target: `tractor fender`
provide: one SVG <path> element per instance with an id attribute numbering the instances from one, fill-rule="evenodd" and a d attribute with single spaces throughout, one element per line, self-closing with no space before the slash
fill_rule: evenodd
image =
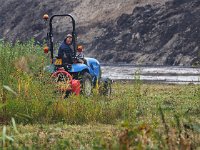
<path id="1" fill-rule="evenodd" d="M 101 77 L 101 70 L 100 65 L 98 61 L 99 60 L 97 60 L 93 58 L 85 58 L 87 62 L 88 67 L 89 65 L 89 71 L 91 75 L 92 73 L 93 77 L 94 75 L 96 79 L 100 79 Z"/>

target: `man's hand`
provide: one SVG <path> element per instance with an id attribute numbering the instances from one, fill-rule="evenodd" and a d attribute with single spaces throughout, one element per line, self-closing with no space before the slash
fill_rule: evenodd
<path id="1" fill-rule="evenodd" d="M 80 63 L 84 64 L 84 61 L 81 59 L 77 57 L 74 57 L 73 61 L 74 60 L 73 62 L 76 63 Z"/>

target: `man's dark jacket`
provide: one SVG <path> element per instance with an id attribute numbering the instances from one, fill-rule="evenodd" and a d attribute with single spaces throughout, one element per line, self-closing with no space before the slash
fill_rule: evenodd
<path id="1" fill-rule="evenodd" d="M 73 51 L 70 44 L 69 46 L 66 42 L 66 38 L 62 43 L 60 47 L 59 48 L 58 53 L 58 57 L 61 58 L 62 58 L 63 63 L 66 64 L 72 64 L 73 61 L 72 60 Z"/>

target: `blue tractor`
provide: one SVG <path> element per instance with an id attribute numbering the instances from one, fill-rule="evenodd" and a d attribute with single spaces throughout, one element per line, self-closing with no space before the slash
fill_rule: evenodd
<path id="1" fill-rule="evenodd" d="M 100 64 L 97 59 L 84 57 L 79 59 L 79 55 L 77 53 L 78 48 L 77 43 L 77 36 L 75 28 L 75 21 L 71 14 L 55 15 L 51 16 L 50 19 L 46 13 L 43 17 L 43 18 L 46 22 L 49 20 L 49 31 L 47 34 L 47 45 L 49 45 L 44 48 L 44 52 L 47 53 L 50 51 L 50 55 L 51 61 L 53 67 L 52 76 L 53 82 L 57 84 L 58 90 L 59 91 L 66 97 L 71 94 L 73 94 L 77 95 L 82 94 L 86 96 L 90 96 L 91 95 L 94 88 L 98 89 L 100 94 L 107 95 L 109 96 L 111 93 L 111 80 L 107 78 L 102 78 L 101 75 L 101 68 Z M 54 56 L 54 52 L 53 31 L 53 26 L 52 22 L 55 17 L 70 17 L 72 21 L 72 39 L 73 43 L 72 44 L 73 50 L 72 63 L 62 63 L 64 62 L 61 57 L 60 59 L 58 56 Z M 83 47 L 79 47 L 79 52 L 80 50 Z"/>

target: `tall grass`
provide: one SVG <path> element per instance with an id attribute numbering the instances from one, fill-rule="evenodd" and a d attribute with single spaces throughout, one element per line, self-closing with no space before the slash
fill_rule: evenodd
<path id="1" fill-rule="evenodd" d="M 131 118 L 129 110 L 135 109 L 135 106 L 128 102 L 131 95 L 131 91 L 126 94 L 128 98 L 124 97 L 126 100 L 125 102 L 118 98 L 114 101 L 111 102 L 108 100 L 113 98 L 106 98 L 95 93 L 92 97 L 88 98 L 80 96 L 79 97 L 73 96 L 65 100 L 61 99 L 53 92 L 55 88 L 53 84 L 49 84 L 50 82 L 50 74 L 46 73 L 43 69 L 48 63 L 48 57 L 42 53 L 42 47 L 34 43 L 34 41 L 30 41 L 26 43 L 18 43 L 12 44 L 5 42 L 1 42 L 0 49 L 0 58 L 2 58 L 0 62 L 1 63 L 0 68 L 1 72 L 0 77 L 1 81 L 0 85 L 1 97 L 1 103 L 2 107 L 0 115 L 0 122 L 7 123 L 13 116 L 17 123 L 48 123 L 65 122 L 69 124 L 83 124 L 93 122 L 105 123 L 110 124 L 115 124 L 119 119 Z"/>
<path id="2" fill-rule="evenodd" d="M 13 116 L 17 115 L 18 112 L 28 116 L 30 111 L 34 111 L 34 104 L 32 108 L 28 106 L 32 103 L 36 103 L 40 107 L 41 102 L 46 100 L 47 98 L 51 97 L 49 90 L 49 86 L 44 85 L 45 80 L 42 80 L 45 78 L 43 69 L 47 62 L 47 58 L 42 52 L 42 48 L 38 45 L 34 44 L 34 40 L 23 44 L 18 42 L 14 44 L 9 43 L 1 41 L 0 46 L 0 86 L 1 100 L 6 108 L 2 114 L 1 112 L 0 118 L 4 119 L 4 121 L 9 118 Z M 9 91 L 15 91 L 16 95 Z"/>
<path id="3" fill-rule="evenodd" d="M 114 125 L 117 130 L 108 133 L 113 135 L 108 141 L 104 140 L 103 136 L 110 136 L 100 134 L 100 136 L 93 135 L 92 140 L 90 136 L 92 134 L 82 136 L 83 139 L 90 139 L 90 143 L 89 147 L 93 149 L 115 149 L 120 147 L 127 149 L 132 148 L 137 149 L 171 149 L 174 145 L 178 148 L 185 145 L 179 143 L 184 142 L 193 148 L 200 146 L 199 139 L 194 137 L 196 132 L 199 136 L 200 110 L 199 85 L 146 85 L 141 82 L 138 74 L 135 74 L 135 83 L 114 83 L 112 96 L 108 97 L 102 96 L 94 92 L 92 97 L 76 96 L 73 95 L 64 100 L 55 93 L 54 94 L 55 85 L 50 84 L 50 74 L 44 71 L 44 67 L 49 64 L 48 56 L 43 54 L 42 47 L 38 45 L 33 41 L 25 43 L 18 43 L 13 44 L 1 41 L 0 46 L 0 123 L 6 125 L 12 120 L 12 126 L 15 126 L 13 131 L 5 126 L 0 133 L 0 141 L 2 141 L 2 146 L 6 147 L 10 142 L 13 147 L 27 148 L 24 140 L 24 136 L 20 137 L 20 131 L 18 131 L 15 124 L 32 124 L 34 128 L 38 124 L 53 124 L 62 123 L 70 125 L 87 125 L 99 124 Z M 28 136 L 32 140 L 27 142 L 32 144 L 32 148 L 36 149 L 48 147 L 50 135 L 42 133 L 45 132 L 38 127 L 38 133 Z M 70 141 L 71 135 L 69 139 L 61 140 L 53 143 L 56 149 L 73 149 L 79 147 L 69 143 L 75 141 Z M 88 144 L 83 142 L 81 146 L 88 148 Z M 93 131 L 93 125 L 89 130 Z M 14 122 L 12 118 L 16 118 Z"/>

